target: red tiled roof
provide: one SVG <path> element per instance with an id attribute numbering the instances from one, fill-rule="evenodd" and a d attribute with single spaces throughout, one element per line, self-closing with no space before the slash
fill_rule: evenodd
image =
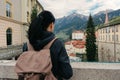
<path id="1" fill-rule="evenodd" d="M 80 31 L 77 30 L 72 33 L 83 33 L 85 32 L 78 30 Z"/>
<path id="2" fill-rule="evenodd" d="M 85 45 L 85 41 L 75 40 L 71 42 L 73 43 L 71 44 L 76 45 Z"/>
<path id="3" fill-rule="evenodd" d="M 75 48 L 84 48 L 85 46 L 85 41 L 75 40 L 74 41 L 73 39 L 72 44 Z"/>
<path id="4" fill-rule="evenodd" d="M 79 48 L 80 49 L 85 47 L 85 41 L 75 40 L 71 40 L 73 41 L 69 41 L 64 44 L 67 45 L 71 45 L 71 42 L 72 44 L 75 48 Z"/>
<path id="5" fill-rule="evenodd" d="M 77 55 L 73 53 L 70 53 L 69 56 L 71 56 L 75 57 Z"/>
<path id="6" fill-rule="evenodd" d="M 73 47 L 78 48 L 80 49 L 85 47 L 85 45 L 76 45 Z"/>
<path id="7" fill-rule="evenodd" d="M 70 45 L 71 43 L 71 41 L 69 41 L 64 43 L 67 45 Z"/>

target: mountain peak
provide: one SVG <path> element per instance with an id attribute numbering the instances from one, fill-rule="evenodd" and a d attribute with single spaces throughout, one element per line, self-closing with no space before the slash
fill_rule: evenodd
<path id="1" fill-rule="evenodd" d="M 55 25 L 55 34 L 59 35 L 61 38 L 61 36 L 66 39 L 70 37 L 68 36 L 71 35 L 73 30 L 77 30 L 84 29 L 86 28 L 87 20 L 88 20 L 88 16 L 82 15 L 84 14 L 80 14 L 77 12 L 73 12 L 68 15 L 64 17 L 57 19 Z M 92 16 L 93 17 L 94 25 L 96 26 L 102 24 L 104 24 L 105 20 L 105 11 L 102 11 L 98 13 L 97 14 Z M 114 10 L 108 10 L 109 15 L 108 13 L 108 15 L 109 19 L 113 19 L 112 18 L 120 16 L 120 9 L 116 10 L 112 11 Z M 64 32 L 64 36 L 63 34 Z"/>

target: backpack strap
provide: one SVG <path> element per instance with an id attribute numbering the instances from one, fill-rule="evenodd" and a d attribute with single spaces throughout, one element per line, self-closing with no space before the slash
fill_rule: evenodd
<path id="1" fill-rule="evenodd" d="M 49 49 L 53 43 L 57 38 L 55 38 L 47 44 L 44 48 L 45 49 Z M 31 44 L 29 42 L 27 43 L 28 49 L 29 50 L 31 50 L 29 51 L 34 50 Z"/>
<path id="2" fill-rule="evenodd" d="M 57 38 L 55 38 L 47 44 L 44 48 L 45 49 L 49 49 L 53 43 Z"/>
<path id="3" fill-rule="evenodd" d="M 28 51 L 30 51 L 34 50 L 32 46 L 28 41 L 27 43 Z"/>

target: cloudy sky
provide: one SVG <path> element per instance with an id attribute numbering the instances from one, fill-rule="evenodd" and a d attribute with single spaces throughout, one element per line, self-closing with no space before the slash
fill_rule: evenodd
<path id="1" fill-rule="evenodd" d="M 112 9 L 117 10 L 115 9 L 120 9 L 120 0 L 39 0 L 40 4 L 41 3 L 45 10 L 49 10 L 50 11 L 54 14 L 56 18 L 59 18 L 70 14 L 74 12 L 81 13 L 79 14 L 89 15 L 90 13 L 92 14 L 99 13 L 97 12 L 102 11 L 108 9 Z"/>

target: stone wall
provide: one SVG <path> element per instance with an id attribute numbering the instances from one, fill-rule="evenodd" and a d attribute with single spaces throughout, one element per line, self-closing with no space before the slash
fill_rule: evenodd
<path id="1" fill-rule="evenodd" d="M 120 73 L 120 64 L 118 63 L 88 63 L 80 62 L 78 63 L 71 63 L 71 64 L 73 68 L 73 73 L 74 71 L 73 77 L 69 80 L 120 80 L 120 75 L 119 77 Z M 17 78 L 17 77 L 14 70 L 14 66 L 16 62 L 17 61 L 5 61 L 1 60 L 0 63 L 0 80 L 7 78 L 5 79 L 9 80 L 11 80 L 9 79 L 13 80 Z"/>
<path id="2" fill-rule="evenodd" d="M 17 79 L 17 74 L 16 76 L 14 68 L 15 62 L 16 61 L 8 60 L 1 60 L 0 63 L 0 78 L 1 80 L 3 79 L 7 79 L 7 80 L 12 79 L 15 80 L 13 79 Z"/>
<path id="3" fill-rule="evenodd" d="M 98 42 L 98 53 L 99 61 L 102 62 L 120 62 L 120 44 L 119 43 L 105 42 Z"/>
<path id="4" fill-rule="evenodd" d="M 23 37 L 22 33 L 22 29 L 21 31 L 22 27 L 21 26 L 23 25 L 16 23 L 4 20 L 0 19 L 0 47 L 6 47 L 7 45 L 6 46 L 7 42 L 7 38 L 5 37 L 7 37 L 6 32 L 9 27 L 12 31 L 12 45 L 19 45 L 23 43 L 22 40 L 22 35 Z"/>
<path id="5" fill-rule="evenodd" d="M 120 73 L 120 64 L 118 63 L 72 63 L 72 67 L 73 67 L 74 74 L 72 78 L 69 80 L 120 80 L 120 75 L 119 77 Z"/>
<path id="6" fill-rule="evenodd" d="M 14 46 L 10 46 L 6 48 L 0 48 L 0 60 L 4 60 L 11 59 L 18 56 L 22 53 L 22 45 L 18 45 Z"/>

